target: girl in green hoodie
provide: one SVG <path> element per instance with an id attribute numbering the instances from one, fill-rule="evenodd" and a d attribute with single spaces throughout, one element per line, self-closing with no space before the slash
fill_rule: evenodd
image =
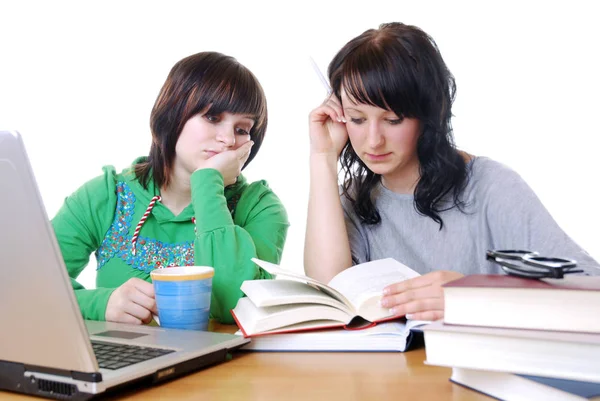
<path id="1" fill-rule="evenodd" d="M 119 173 L 111 166 L 103 167 L 103 174 L 86 183 L 67 199 L 52 222 L 83 316 L 87 319 L 141 324 L 151 322 L 156 306 L 149 272 L 154 269 L 185 265 L 207 265 L 215 268 L 210 316 L 224 323 L 233 323 L 230 311 L 242 295 L 240 287 L 244 280 L 270 277 L 250 260 L 255 257 L 275 263 L 280 260 L 289 224 L 284 206 L 264 181 L 248 183 L 240 173 L 256 155 L 264 138 L 267 122 L 266 99 L 261 86 L 253 74 L 233 58 L 216 52 L 203 52 L 184 58 L 173 67 L 159 94 L 151 113 L 152 144 L 148 156 L 136 159 L 130 167 Z M 95 253 L 97 264 L 96 289 L 86 289 L 75 280 L 87 264 L 91 253 Z"/>

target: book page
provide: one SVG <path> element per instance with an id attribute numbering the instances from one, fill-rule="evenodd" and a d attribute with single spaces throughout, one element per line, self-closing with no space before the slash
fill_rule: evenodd
<path id="1" fill-rule="evenodd" d="M 313 303 L 327 305 L 337 308 L 347 313 L 351 319 L 354 315 L 354 311 L 349 309 L 345 304 L 333 298 L 329 295 L 306 283 L 294 280 L 246 280 L 241 284 L 241 289 L 253 303 L 256 307 L 261 307 L 296 304 L 303 303 Z"/>
<path id="2" fill-rule="evenodd" d="M 279 276 L 288 279 L 300 281 L 306 283 L 332 297 L 345 305 L 353 314 L 357 314 L 355 308 L 351 301 L 343 294 L 330 286 L 304 275 L 281 269 L 278 265 L 255 258 L 250 259 L 273 276 Z"/>
<path id="3" fill-rule="evenodd" d="M 353 266 L 339 273 L 329 282 L 329 286 L 344 294 L 355 307 L 359 315 L 368 320 L 373 321 L 380 320 L 387 317 L 392 316 L 388 309 L 379 307 L 378 302 L 382 294 L 382 289 L 389 285 L 419 276 L 420 274 L 392 258 L 386 258 L 365 263 Z"/>
<path id="4" fill-rule="evenodd" d="M 349 323 L 351 318 L 348 314 L 338 309 L 323 305 L 315 304 L 301 304 L 270 306 L 260 308 L 254 305 L 248 297 L 242 297 L 232 312 L 233 316 L 240 327 L 250 336 L 258 333 L 273 332 L 281 330 L 285 330 L 287 326 L 295 325 L 294 329 L 299 330 L 301 327 L 300 323 L 306 323 L 304 329 L 315 328 L 325 326 L 324 321 L 328 321 L 326 326 L 342 326 Z"/>
<path id="5" fill-rule="evenodd" d="M 251 342 L 242 348 L 246 350 L 269 351 L 349 351 L 353 352 L 360 351 L 395 351 L 400 352 L 405 351 L 410 330 L 418 324 L 414 320 L 405 322 L 399 321 L 380 323 L 375 326 L 360 330 L 346 330 L 342 328 L 296 333 L 288 333 L 272 335 L 260 335 L 252 338 Z M 242 331 L 235 334 L 241 335 Z"/>

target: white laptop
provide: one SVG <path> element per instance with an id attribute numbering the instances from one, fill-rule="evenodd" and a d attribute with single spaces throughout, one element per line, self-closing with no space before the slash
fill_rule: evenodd
<path id="1" fill-rule="evenodd" d="M 226 360 L 230 352 L 250 341 L 239 335 L 170 329 L 83 320 L 53 230 L 47 217 L 21 137 L 17 132 L 0 131 L 0 389 L 58 399 L 86 399 L 94 395 L 110 392 L 126 384 L 139 381 L 157 383 Z"/>

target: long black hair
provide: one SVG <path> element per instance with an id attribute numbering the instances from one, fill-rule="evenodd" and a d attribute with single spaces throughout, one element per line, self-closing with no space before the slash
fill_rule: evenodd
<path id="1" fill-rule="evenodd" d="M 329 65 L 328 74 L 335 95 L 341 99 L 341 87 L 353 101 L 393 111 L 399 118 L 414 118 L 420 121 L 421 130 L 417 143 L 417 155 L 420 167 L 420 177 L 414 192 L 414 205 L 418 212 L 431 218 L 443 228 L 440 212 L 456 207 L 462 210 L 463 203 L 460 196 L 468 180 L 466 161 L 455 147 L 451 124 L 451 107 L 455 97 L 455 80 L 444 61 L 434 40 L 418 27 L 397 23 L 386 23 L 375 29 L 368 30 L 349 42 L 338 52 Z M 381 181 L 381 176 L 372 172 L 357 155 L 348 140 L 342 151 L 340 159 L 344 174 L 343 193 L 352 203 L 357 215 L 364 224 L 377 224 L 382 220 L 371 198 L 372 189 Z"/>
<path id="2" fill-rule="evenodd" d="M 195 115 L 203 111 L 208 114 L 216 115 L 226 112 L 249 115 L 255 123 L 249 133 L 254 144 L 248 158 L 243 167 L 245 168 L 256 155 L 263 141 L 267 125 L 267 109 L 266 98 L 262 87 L 255 76 L 244 66 L 234 58 L 217 52 L 201 52 L 182 59 L 173 66 L 157 98 L 151 113 L 150 125 L 152 134 L 152 143 L 148 158 L 135 166 L 136 177 L 146 189 L 151 177 L 157 187 L 168 186 L 175 156 L 175 146 L 186 122 Z"/>

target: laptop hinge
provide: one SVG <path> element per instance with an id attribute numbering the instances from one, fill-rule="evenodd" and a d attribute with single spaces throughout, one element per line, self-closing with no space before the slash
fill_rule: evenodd
<path id="1" fill-rule="evenodd" d="M 69 377 L 75 380 L 86 382 L 97 383 L 102 381 L 102 374 L 99 372 L 86 372 L 70 371 L 62 369 L 58 369 L 47 367 L 43 367 L 32 365 L 25 365 L 24 367 L 26 371 L 30 371 L 60 376 Z"/>
<path id="2" fill-rule="evenodd" d="M 102 375 L 100 372 L 94 372 L 90 373 L 84 372 L 71 371 L 71 377 L 75 380 L 88 382 L 97 383 L 101 382 L 103 380 Z"/>

